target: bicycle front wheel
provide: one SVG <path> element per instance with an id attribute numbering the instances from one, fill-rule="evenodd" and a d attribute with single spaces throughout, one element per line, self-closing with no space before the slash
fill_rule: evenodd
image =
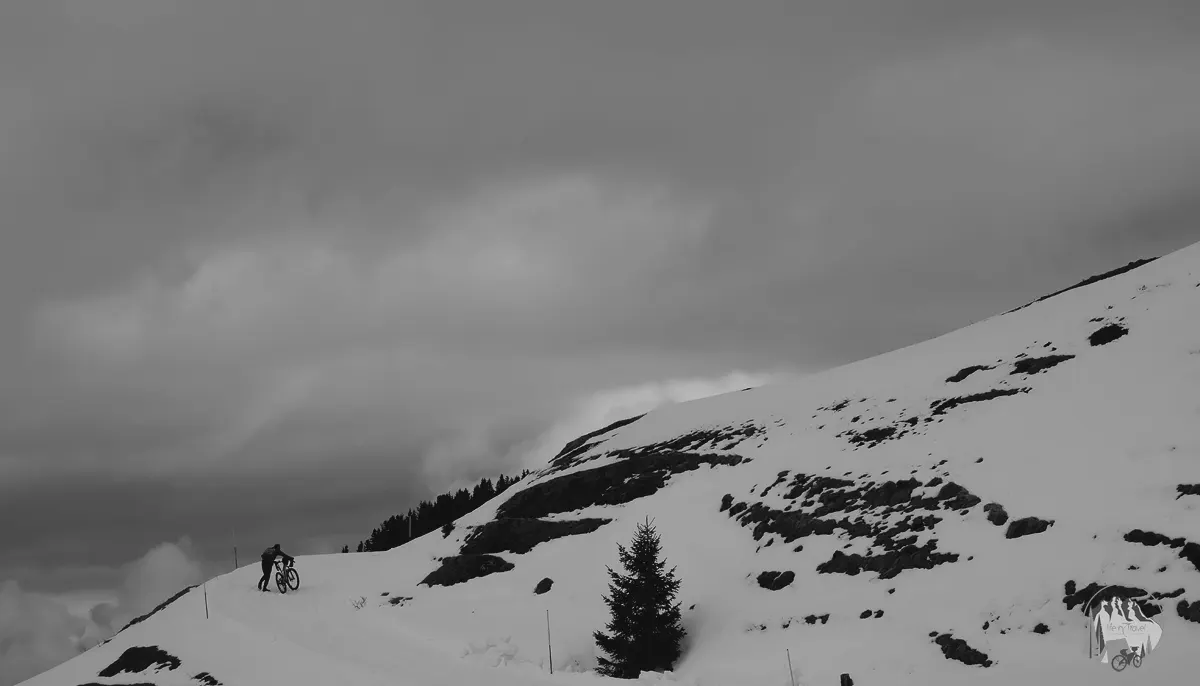
<path id="1" fill-rule="evenodd" d="M 1127 658 L 1123 655 L 1116 655 L 1111 660 L 1111 668 L 1119 672 L 1126 668 L 1127 664 Z"/>
<path id="2" fill-rule="evenodd" d="M 289 568 L 287 572 L 286 581 L 288 586 L 293 590 L 298 589 L 300 582 L 298 572 L 293 568 Z"/>
<path id="3" fill-rule="evenodd" d="M 288 589 L 287 583 L 282 573 L 276 573 L 275 579 L 278 589 L 281 593 L 286 593 Z"/>

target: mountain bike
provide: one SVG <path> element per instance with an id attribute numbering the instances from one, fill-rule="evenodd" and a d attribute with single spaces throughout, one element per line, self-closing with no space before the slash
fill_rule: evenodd
<path id="1" fill-rule="evenodd" d="M 1116 671 L 1122 671 L 1128 664 L 1132 663 L 1136 669 L 1142 665 L 1142 657 L 1138 652 L 1134 651 L 1123 650 L 1111 659 L 1111 667 Z"/>
<path id="2" fill-rule="evenodd" d="M 294 567 L 294 561 L 289 561 L 285 563 L 283 560 L 276 560 L 274 564 L 276 570 L 275 579 L 278 589 L 282 593 L 286 593 L 290 587 L 291 590 L 297 590 L 300 582 L 298 573 Z"/>

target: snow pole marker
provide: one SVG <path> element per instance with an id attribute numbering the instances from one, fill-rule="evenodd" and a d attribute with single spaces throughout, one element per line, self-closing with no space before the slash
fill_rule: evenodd
<path id="1" fill-rule="evenodd" d="M 553 663 L 549 616 L 549 611 L 547 608 L 546 612 L 547 634 L 548 647 L 549 663 L 550 673 L 553 674 Z"/>
<path id="2" fill-rule="evenodd" d="M 789 670 L 789 675 L 791 682 L 792 686 L 795 686 L 795 680 L 794 673 L 791 660 L 790 659 L 790 649 L 784 649 L 787 655 L 787 659 Z"/>
<path id="3" fill-rule="evenodd" d="M 209 619 L 209 611 L 207 597 L 206 581 L 203 586 L 204 598 L 206 617 L 206 619 Z"/>

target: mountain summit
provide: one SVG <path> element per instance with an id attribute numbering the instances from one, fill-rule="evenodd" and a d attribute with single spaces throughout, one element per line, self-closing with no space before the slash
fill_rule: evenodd
<path id="1" fill-rule="evenodd" d="M 640 522 L 653 518 L 667 566 L 677 568 L 686 638 L 674 673 L 642 678 L 705 686 L 835 686 L 904 686 L 1189 683 L 1200 664 L 1200 397 L 1200 244 L 1152 261 L 1139 262 L 939 338 L 798 380 L 669 406 L 582 436 L 541 469 L 453 525 L 388 552 L 299 557 L 300 589 L 285 594 L 257 592 L 258 562 L 186 591 L 102 645 L 27 682 L 28 686 L 79 686 L 84 684 L 433 686 L 631 683 L 598 676 L 594 631 L 605 627 L 607 571 Z M 1114 586 L 1161 626 L 1162 638 L 1141 665 L 1118 673 L 1089 653 L 1089 599 Z"/>

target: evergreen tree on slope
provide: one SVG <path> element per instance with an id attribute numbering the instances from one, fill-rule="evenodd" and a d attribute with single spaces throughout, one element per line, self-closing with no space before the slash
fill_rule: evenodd
<path id="1" fill-rule="evenodd" d="M 610 633 L 594 632 L 596 643 L 610 658 L 600 657 L 597 671 L 603 675 L 629 679 L 638 678 L 642 671 L 669 671 L 681 654 L 681 642 L 686 633 L 682 626 L 680 606 L 675 600 L 681 582 L 675 577 L 675 568 L 665 572 L 665 561 L 660 559 L 661 545 L 657 534 L 648 521 L 639 524 L 629 550 L 618 544 L 619 559 L 627 574 L 621 574 L 609 568 L 610 595 L 603 598 L 610 611 L 611 618 L 606 627 Z"/>

